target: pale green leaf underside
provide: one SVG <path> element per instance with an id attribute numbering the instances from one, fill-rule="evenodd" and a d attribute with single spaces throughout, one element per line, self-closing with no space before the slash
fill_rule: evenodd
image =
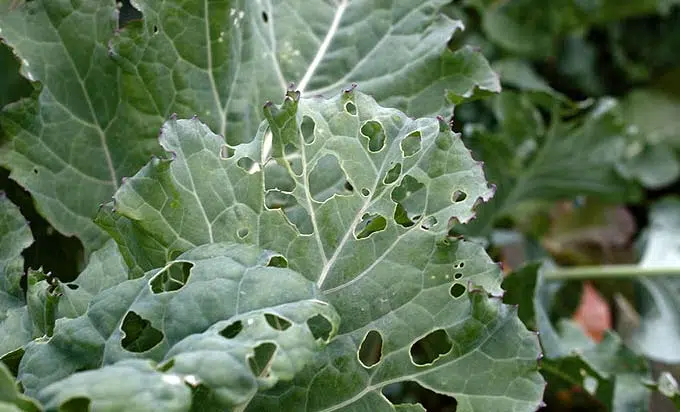
<path id="1" fill-rule="evenodd" d="M 13 139 L 1 152 L 2 165 L 10 169 L 14 179 L 31 192 L 40 211 L 59 232 L 80 237 L 89 252 L 102 245 L 106 237 L 91 220 L 100 204 L 108 201 L 123 177 L 133 174 L 158 148 L 155 142 L 159 125 L 174 112 L 185 118 L 197 114 L 214 130 L 233 144 L 252 140 L 263 117 L 261 107 L 267 100 L 278 100 L 292 81 L 309 95 L 333 93 L 355 81 L 382 102 L 407 110 L 410 115 L 451 113 L 450 105 L 474 96 L 477 90 L 496 93 L 500 88 L 497 78 L 481 55 L 467 47 L 454 53 L 447 49 L 448 39 L 462 26 L 439 12 L 448 0 L 393 1 L 380 4 L 366 0 L 319 2 L 296 0 L 164 2 L 134 1 L 145 17 L 142 21 L 134 21 L 116 34 L 115 0 L 99 2 L 53 0 L 28 2 L 0 18 L 1 35 L 22 60 L 24 76 L 40 82 L 42 88 L 35 101 L 28 99 L 8 107 L 2 115 L 3 127 Z"/>
<path id="2" fill-rule="evenodd" d="M 159 139 L 171 158 L 153 160 L 116 192 L 114 209 L 103 210 L 100 219 L 124 249 L 126 260 L 133 267 L 160 263 L 193 246 L 218 241 L 252 243 L 286 256 L 289 266 L 317 284 L 325 300 L 332 304 L 341 317 L 340 336 L 288 385 L 281 385 L 256 400 L 252 410 L 350 410 L 355 409 L 394 410 L 380 390 L 391 383 L 412 379 L 436 391 L 457 397 L 459 410 L 534 410 L 540 401 L 543 386 L 535 365 L 539 350 L 535 336 L 526 330 L 512 310 L 486 294 L 500 294 L 501 273 L 479 245 L 445 237 L 451 221 L 467 221 L 474 216 L 473 205 L 492 196 L 479 165 L 445 122 L 434 119 L 412 119 L 397 110 L 382 108 L 370 97 L 351 90 L 330 99 L 301 99 L 290 91 L 282 107 L 266 106 L 267 123 L 262 125 L 254 142 L 233 149 L 197 119 L 168 121 Z M 414 365 L 409 351 L 416 341 L 438 330 L 454 342 L 452 349 L 429 365 Z M 356 353 L 368 331 L 379 333 L 383 341 L 381 362 L 370 368 L 361 365 Z M 289 196 L 283 210 L 265 207 L 265 192 Z M 263 158 L 262 143 L 271 130 L 273 158 Z M 366 223 L 365 218 L 383 219 L 384 224 Z M 371 136 L 384 143 L 371 149 Z M 272 183 L 267 172 L 271 168 L 278 168 Z M 452 292 L 462 288 L 462 295 Z"/>
<path id="3" fill-rule="evenodd" d="M 19 377 L 26 390 L 49 406 L 59 406 L 73 397 L 87 397 L 94 408 L 114 402 L 122 410 L 134 410 L 143 402 L 153 405 L 163 401 L 165 394 L 176 393 L 176 401 L 190 401 L 188 386 L 205 386 L 215 406 L 230 407 L 247 404 L 257 391 L 267 389 L 282 379 L 289 380 L 304 366 L 323 345 L 310 329 L 306 321 L 320 314 L 330 326 L 330 337 L 337 331 L 338 317 L 330 306 L 322 301 L 313 283 L 289 269 L 267 266 L 274 255 L 251 246 L 212 244 L 193 249 L 162 268 L 151 271 L 142 278 L 124 281 L 100 292 L 93 298 L 85 314 L 73 319 L 62 318 L 57 321 L 54 336 L 48 341 L 35 341 L 28 345 L 19 369 Z M 258 346 L 272 345 L 275 350 L 257 373 L 249 367 L 250 357 L 258 358 Z M 146 363 L 119 363 L 136 358 L 160 362 L 158 369 Z M 278 324 L 287 326 L 276 328 L 267 317 L 280 320 Z M 112 255 L 117 253 L 116 249 L 106 248 Z M 90 372 L 76 371 L 99 368 Z"/>

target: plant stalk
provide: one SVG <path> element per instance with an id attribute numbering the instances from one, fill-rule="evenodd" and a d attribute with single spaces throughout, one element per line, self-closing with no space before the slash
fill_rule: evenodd
<path id="1" fill-rule="evenodd" d="M 544 279 L 555 280 L 581 280 L 596 279 L 627 278 L 643 277 L 646 278 L 672 276 L 680 276 L 680 266 L 670 267 L 647 268 L 636 265 L 604 265 L 600 266 L 587 266 L 559 268 L 548 271 L 544 274 Z"/>

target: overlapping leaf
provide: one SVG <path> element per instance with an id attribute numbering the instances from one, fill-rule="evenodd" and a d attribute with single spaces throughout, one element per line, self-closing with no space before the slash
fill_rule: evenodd
<path id="1" fill-rule="evenodd" d="M 163 260 L 194 245 L 217 241 L 252 243 L 284 254 L 290 267 L 315 282 L 341 317 L 340 335 L 292 382 L 255 399 L 254 410 L 393 409 L 380 390 L 392 382 L 413 380 L 435 391 L 456 397 L 460 411 L 490 407 L 533 410 L 540 401 L 543 385 L 536 371 L 537 343 L 534 335 L 526 331 L 513 310 L 486 294 L 500 294 L 500 272 L 478 245 L 445 237 L 451 221 L 469 221 L 474 204 L 491 196 L 480 166 L 445 122 L 434 119 L 411 119 L 397 110 L 380 107 L 372 98 L 351 89 L 331 99 L 300 99 L 296 92 L 289 92 L 282 107 L 266 106 L 267 121 L 251 144 L 233 149 L 198 120 L 172 120 L 163 127 L 161 143 L 172 158 L 154 160 L 124 184 L 115 197 L 115 210 L 103 210 L 101 218 L 121 245 L 149 245 L 145 248 L 125 247 L 127 260 L 133 267 L 156 259 Z M 433 339 L 442 350 L 438 359 L 423 360 L 418 348 Z M 262 145 L 270 130 L 273 158 L 263 157 Z M 375 351 L 377 342 L 377 358 L 363 364 L 358 353 Z M 272 203 L 271 194 L 289 203 Z"/>
<path id="2" fill-rule="evenodd" d="M 117 405 L 122 409 L 157 407 L 165 402 L 178 403 L 186 410 L 191 403 L 204 401 L 215 407 L 245 406 L 256 392 L 293 377 L 338 329 L 338 318 L 331 306 L 322 301 L 313 283 L 289 269 L 276 266 L 280 257 L 251 246 L 212 244 L 193 249 L 161 268 L 151 271 L 141 278 L 121 282 L 96 294 L 84 315 L 71 319 L 58 319 L 52 339 L 30 343 L 21 362 L 18 376 L 28 393 L 38 396 L 50 409 L 84 397 L 95 408 L 104 403 Z M 200 388 L 201 395 L 193 399 L 189 386 Z M 101 368 L 95 371 L 77 373 L 77 371 Z M 108 247 L 108 253 L 115 254 L 116 250 Z M 162 362 L 159 367 L 148 361 Z M 140 358 L 138 362 L 125 361 Z"/>
<path id="3" fill-rule="evenodd" d="M 554 294 L 560 288 L 544 283 L 541 273 L 542 267 L 536 263 L 527 265 L 508 275 L 503 284 L 508 290 L 505 301 L 520 306 L 520 315 L 523 321 L 540 332 L 541 342 L 545 357 L 542 361 L 542 371 L 548 382 L 554 389 L 563 388 L 570 390 L 575 386 L 583 389 L 600 403 L 606 410 L 622 412 L 648 409 L 650 392 L 646 384 L 651 375 L 646 360 L 626 346 L 614 332 L 606 332 L 602 341 L 598 343 L 593 342 L 577 324 L 565 319 L 560 320 L 556 325 L 552 323 L 548 315 L 549 307 L 555 299 Z"/>
<path id="4" fill-rule="evenodd" d="M 495 133 L 481 127 L 470 126 L 466 134 L 466 144 L 472 148 L 476 156 L 484 160 L 489 180 L 497 186 L 498 192 L 489 204 L 482 207 L 477 219 L 469 227 L 460 229 L 467 233 L 482 234 L 486 235 L 495 219 L 515 213 L 520 205 L 535 202 L 571 199 L 580 196 L 592 196 L 609 201 L 625 201 L 639 198 L 640 192 L 635 183 L 626 180 L 617 171 L 629 142 L 625 124 L 622 120 L 615 101 L 603 100 L 579 119 L 567 122 L 561 120 L 558 108 L 559 102 L 553 101 L 552 123 L 547 126 L 539 110 L 528 95 L 520 93 L 505 92 L 492 102 L 499 125 Z"/>
<path id="5" fill-rule="evenodd" d="M 428 0 L 382 3 L 340 0 L 331 2 L 283 1 L 188 2 L 133 2 L 143 12 L 143 20 L 133 21 L 114 35 L 117 27 L 115 1 L 94 2 L 57 0 L 28 2 L 0 18 L 0 34 L 22 60 L 25 77 L 40 82 L 41 91 L 37 100 L 25 100 L 8 108 L 2 116 L 3 127 L 13 139 L 1 153 L 2 165 L 12 170 L 12 177 L 31 192 L 39 210 L 59 232 L 78 235 L 89 252 L 102 245 L 106 237 L 91 221 L 98 205 L 109 200 L 123 177 L 133 174 L 158 149 L 155 140 L 160 123 L 174 112 L 184 117 L 199 115 L 211 128 L 234 144 L 251 140 L 262 118 L 260 105 L 284 93 L 289 82 L 295 82 L 310 95 L 335 92 L 352 82 L 360 82 L 364 90 L 375 95 L 380 101 L 408 110 L 411 115 L 451 112 L 449 106 L 483 92 L 499 91 L 499 81 L 479 52 L 465 47 L 454 53 L 447 49 L 448 39 L 463 26 L 439 12 L 447 0 Z"/>
<path id="6" fill-rule="evenodd" d="M 16 206 L 11 203 L 4 194 L 0 192 L 0 336 L 4 336 L 0 343 L 0 358 L 5 356 L 31 340 L 32 334 L 26 304 L 20 284 L 21 278 L 24 272 L 24 260 L 20 253 L 34 241 L 27 223 Z"/>

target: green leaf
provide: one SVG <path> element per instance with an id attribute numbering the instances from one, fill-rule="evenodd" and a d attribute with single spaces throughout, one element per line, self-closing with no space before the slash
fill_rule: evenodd
<path id="1" fill-rule="evenodd" d="M 651 376 L 646 359 L 629 349 L 614 332 L 606 332 L 603 340 L 598 343 L 593 342 L 578 325 L 567 319 L 560 319 L 556 325 L 551 322 L 548 315 L 551 305 L 556 299 L 555 293 L 559 290 L 559 283 L 553 282 L 549 284 L 544 283 L 541 273 L 543 269 L 538 263 L 531 263 L 509 274 L 503 284 L 507 291 L 504 302 L 519 305 L 522 321 L 539 331 L 545 356 L 541 366 L 542 372 L 554 392 L 561 388 L 570 389 L 575 385 L 583 389 L 591 396 L 599 401 L 607 410 L 622 411 L 647 410 L 650 392 L 646 384 Z"/>
<path id="2" fill-rule="evenodd" d="M 497 186 L 498 191 L 490 203 L 481 207 L 475 221 L 466 227 L 459 227 L 460 231 L 467 234 L 487 235 L 496 219 L 520 213 L 521 206 L 537 202 L 571 199 L 581 196 L 592 196 L 605 201 L 630 201 L 639 198 L 640 191 L 636 184 L 625 179 L 618 172 L 619 163 L 623 158 L 628 139 L 615 100 L 604 100 L 575 120 L 563 121 L 558 113 L 560 102 L 553 100 L 552 124 L 545 126 L 540 111 L 526 94 L 505 91 L 492 102 L 499 123 L 498 130 L 493 133 L 483 127 L 471 126 L 467 128 L 465 141 L 473 150 L 476 157 L 484 160 L 489 181 Z"/>
<path id="3" fill-rule="evenodd" d="M 680 100 L 671 95 L 650 89 L 640 89 L 632 92 L 624 98 L 621 105 L 624 118 L 629 122 L 630 126 L 638 137 L 628 150 L 627 157 L 623 163 L 624 172 L 632 177 L 637 179 L 646 187 L 652 189 L 658 189 L 673 183 L 680 177 L 680 159 L 679 155 L 680 147 L 680 121 L 677 114 L 680 109 Z"/>
<path id="4" fill-rule="evenodd" d="M 159 150 L 155 142 L 158 126 L 174 112 L 184 117 L 199 115 L 211 128 L 234 144 L 252 140 L 262 119 L 261 105 L 285 92 L 288 84 L 293 81 L 309 96 L 332 93 L 355 82 L 380 101 L 407 110 L 410 115 L 451 114 L 452 104 L 500 90 L 498 79 L 480 53 L 466 46 L 452 53 L 447 46 L 449 40 L 463 25 L 439 12 L 449 0 L 421 0 L 413 2 L 385 4 L 344 0 L 314 4 L 299 0 L 273 1 L 200 2 L 192 5 L 177 1 L 163 2 L 135 1 L 145 18 L 129 22 L 125 28 L 117 30 L 115 2 L 31 1 L 0 17 L 2 36 L 23 62 L 22 72 L 28 79 L 40 81 L 41 90 L 37 99 L 22 101 L 9 106 L 2 114 L 2 126 L 13 139 L 0 152 L 1 164 L 11 170 L 11 177 L 32 193 L 40 213 L 61 233 L 79 236 L 88 254 L 105 243 L 104 233 L 90 221 L 100 204 L 109 200 L 123 177 L 131 175 Z"/>
<path id="5" fill-rule="evenodd" d="M 680 295 L 680 282 L 677 277 L 657 277 L 653 279 L 641 278 L 637 280 L 639 287 L 639 299 L 637 307 L 641 317 L 639 328 L 632 333 L 632 345 L 639 351 L 652 359 L 667 363 L 680 363 Z M 640 263 L 640 267 L 652 269 L 680 267 L 680 199 L 672 197 L 661 200 L 651 208 L 648 227 L 643 238 L 644 248 Z"/>
<path id="6" fill-rule="evenodd" d="M 4 336 L 0 341 L 0 358 L 4 358 L 7 354 L 16 350 L 32 339 L 32 329 L 20 283 L 23 272 L 24 259 L 21 254 L 23 250 L 30 246 L 34 241 L 29 227 L 18 208 L 7 199 L 4 194 L 0 192 L 0 336 Z"/>
<path id="7" fill-rule="evenodd" d="M 352 408 L 387 410 L 394 408 L 380 392 L 387 384 L 412 380 L 430 389 L 457 399 L 459 411 L 487 408 L 535 410 L 544 388 L 535 367 L 538 350 L 535 336 L 526 330 L 513 310 L 487 294 L 500 295 L 501 274 L 479 245 L 446 237 L 450 221 L 469 221 L 475 204 L 492 196 L 479 165 L 444 121 L 433 119 L 412 119 L 397 110 L 380 107 L 372 98 L 351 89 L 331 99 L 300 99 L 298 92 L 289 92 L 282 106 L 265 106 L 266 119 L 253 143 L 233 149 L 198 120 L 172 120 L 164 126 L 160 139 L 171 159 L 154 159 L 135 176 L 127 180 L 115 196 L 115 209 L 101 211 L 108 228 L 125 228 L 112 236 L 130 245 L 158 245 L 152 249 L 130 250 L 127 261 L 137 264 L 151 258 L 165 259 L 193 245 L 219 241 L 246 242 L 284 254 L 290 267 L 317 284 L 323 296 L 338 312 L 342 320 L 338 338 L 289 384 L 282 384 L 254 400 L 252 410 L 305 410 Z M 271 130 L 273 157 L 266 157 L 262 147 Z M 288 202 L 266 205 L 265 197 L 273 192 Z M 380 344 L 381 349 L 361 346 L 370 334 L 369 345 Z M 511 354 L 504 342 L 513 341 Z"/>
<path id="8" fill-rule="evenodd" d="M 272 387 L 280 380 L 290 380 L 337 331 L 338 319 L 334 311 L 321 297 L 313 283 L 291 270 L 269 265 L 277 255 L 247 245 L 211 244 L 192 249 L 161 268 L 150 271 L 142 278 L 127 280 L 96 294 L 92 299 L 85 314 L 73 319 L 61 318 L 57 320 L 53 336 L 48 340 L 35 341 L 28 345 L 17 375 L 28 393 L 35 395 L 48 406 L 60 407 L 76 398 L 86 398 L 94 408 L 114 401 L 121 409 L 136 409 L 139 405 L 135 394 L 148 391 L 153 401 L 167 401 L 186 410 L 187 384 L 196 388 L 215 406 L 230 407 L 247 404 L 256 391 Z M 318 340 L 311 319 L 329 324 L 328 335 Z M 175 393 L 169 401 L 164 394 Z M 101 367 L 98 371 L 77 372 Z M 116 254 L 116 250 L 108 247 L 109 253 Z M 103 261 L 112 257 L 100 256 Z"/>
<path id="9" fill-rule="evenodd" d="M 0 362 L 0 410 L 10 412 L 19 411 L 28 412 L 37 412 L 41 410 L 36 401 L 23 395 L 19 390 L 13 376 L 4 364 L 5 363 Z"/>

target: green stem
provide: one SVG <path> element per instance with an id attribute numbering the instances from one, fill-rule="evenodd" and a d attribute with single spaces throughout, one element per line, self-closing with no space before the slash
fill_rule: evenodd
<path id="1" fill-rule="evenodd" d="M 544 274 L 544 279 L 557 280 L 581 280 L 611 278 L 627 278 L 644 277 L 649 278 L 653 277 L 674 276 L 680 276 L 680 266 L 671 267 L 649 268 L 645 268 L 638 265 L 603 265 L 601 266 L 586 266 L 562 268 L 558 268 L 550 271 Z"/>

